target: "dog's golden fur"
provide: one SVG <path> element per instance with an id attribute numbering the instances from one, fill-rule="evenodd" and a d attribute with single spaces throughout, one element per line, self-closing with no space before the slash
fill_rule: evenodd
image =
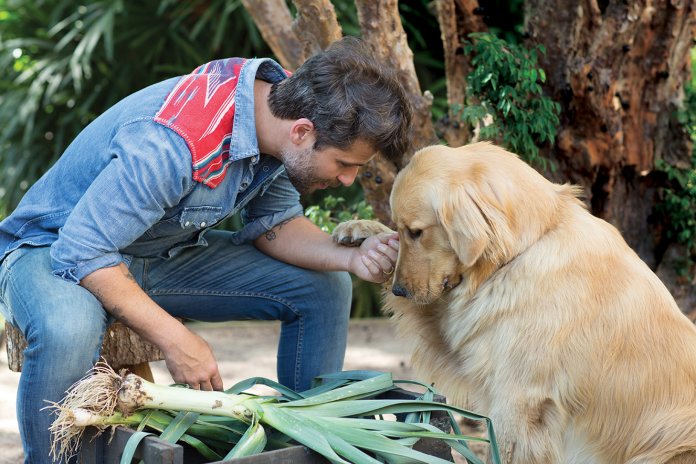
<path id="1" fill-rule="evenodd" d="M 385 302 L 402 337 L 416 341 L 411 362 L 424 380 L 430 381 L 454 403 L 492 417 L 504 462 L 519 464 L 596 463 L 696 463 L 696 328 L 681 312 L 666 288 L 625 242 L 615 227 L 591 215 L 577 197 L 577 188 L 549 182 L 514 155 L 486 142 L 454 149 L 441 146 L 428 147 L 417 153 L 397 177 L 391 196 L 392 217 L 399 231 L 400 249 L 391 289 L 400 296 L 388 295 Z M 361 228 L 353 224 L 353 231 L 339 230 L 338 234 L 350 234 Z"/>

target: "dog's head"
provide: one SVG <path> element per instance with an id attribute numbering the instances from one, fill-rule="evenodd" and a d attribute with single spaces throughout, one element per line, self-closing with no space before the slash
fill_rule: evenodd
<path id="1" fill-rule="evenodd" d="M 390 199 L 393 220 L 399 232 L 400 248 L 392 289 L 394 295 L 412 298 L 416 303 L 428 304 L 441 297 L 444 292 L 458 285 L 465 279 L 472 281 L 488 275 L 511 259 L 538 239 L 553 223 L 560 190 L 515 155 L 489 143 L 477 143 L 458 148 L 439 146 L 426 147 L 415 154 L 408 165 L 397 175 Z"/>

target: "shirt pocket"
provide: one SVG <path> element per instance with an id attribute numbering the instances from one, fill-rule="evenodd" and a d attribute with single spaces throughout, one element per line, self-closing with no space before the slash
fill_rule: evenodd
<path id="1" fill-rule="evenodd" d="M 221 219 L 222 211 L 222 207 L 211 206 L 185 207 L 179 214 L 162 220 L 153 225 L 150 229 L 145 232 L 144 236 L 150 238 L 155 238 L 185 234 L 190 233 L 210 227 L 214 225 Z"/>

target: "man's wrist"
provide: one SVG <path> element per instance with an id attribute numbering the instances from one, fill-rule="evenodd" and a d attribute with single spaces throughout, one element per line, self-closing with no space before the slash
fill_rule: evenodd
<path id="1" fill-rule="evenodd" d="M 168 314 L 164 314 L 160 318 L 156 325 L 152 326 L 148 338 L 165 353 L 176 345 L 180 345 L 182 336 L 186 336 L 189 331 L 180 320 Z"/>

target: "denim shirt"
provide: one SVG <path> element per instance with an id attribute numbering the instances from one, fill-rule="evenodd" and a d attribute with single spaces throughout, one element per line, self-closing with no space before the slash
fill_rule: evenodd
<path id="1" fill-rule="evenodd" d="M 14 212 L 0 223 L 0 261 L 10 252 L 22 246 L 50 246 L 54 274 L 75 283 L 96 270 L 124 263 L 129 264 L 132 257 L 172 257 L 186 247 L 206 245 L 205 231 L 228 216 L 241 212 L 244 228 L 231 236 L 231 244 L 249 242 L 283 221 L 302 214 L 299 195 L 290 182 L 279 159 L 260 153 L 255 128 L 253 81 L 257 78 L 273 83 L 287 77 L 281 66 L 269 59 L 250 59 L 239 72 L 228 169 L 222 182 L 214 189 L 193 180 L 191 154 L 185 140 L 171 129 L 154 121 L 154 117 L 179 78 L 173 78 L 148 87 L 125 98 L 89 124 L 76 138 L 61 157 L 28 191 Z"/>

